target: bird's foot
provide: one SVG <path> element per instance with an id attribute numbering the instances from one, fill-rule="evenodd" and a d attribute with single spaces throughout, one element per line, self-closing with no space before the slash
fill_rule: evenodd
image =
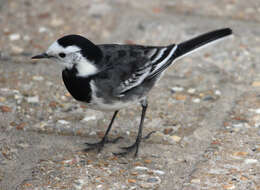
<path id="1" fill-rule="evenodd" d="M 139 145 L 141 141 L 136 141 L 135 143 L 130 146 L 124 147 L 119 147 L 124 150 L 123 151 L 115 153 L 112 153 L 116 156 L 124 156 L 130 153 L 135 150 L 135 154 L 134 156 L 136 157 L 138 153 L 138 151 Z"/>
<path id="2" fill-rule="evenodd" d="M 100 152 L 103 148 L 105 144 L 112 143 L 112 144 L 117 143 L 117 141 L 123 138 L 124 137 L 118 137 L 114 139 L 110 140 L 108 138 L 104 137 L 101 141 L 94 143 L 85 143 L 88 147 L 83 150 L 86 152 L 87 152 L 91 150 L 97 149 L 98 152 Z"/>
<path id="3" fill-rule="evenodd" d="M 117 153 L 113 153 L 114 155 L 119 156 L 124 156 L 134 151 L 135 149 L 135 153 L 134 156 L 136 157 L 138 154 L 139 145 L 141 142 L 141 140 L 144 140 L 149 139 L 152 134 L 156 132 L 157 131 L 153 131 L 149 133 L 144 137 L 139 139 L 140 138 L 137 138 L 136 142 L 130 146 L 124 147 L 119 147 L 124 150 L 122 151 Z"/>
<path id="4" fill-rule="evenodd" d="M 145 140 L 149 139 L 152 134 L 156 132 L 157 131 L 153 131 L 149 133 L 146 135 L 146 136 L 141 139 L 143 140 Z"/>

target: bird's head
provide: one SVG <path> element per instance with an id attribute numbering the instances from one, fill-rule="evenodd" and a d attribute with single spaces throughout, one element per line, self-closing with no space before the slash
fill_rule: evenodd
<path id="1" fill-rule="evenodd" d="M 77 69 L 77 75 L 82 76 L 88 76 L 97 73 L 99 60 L 102 58 L 102 54 L 101 50 L 97 46 L 87 39 L 79 35 L 68 35 L 59 39 L 50 45 L 48 49 L 43 53 L 32 57 L 32 59 L 50 59 L 64 66 L 65 68 L 70 69 L 74 68 Z"/>

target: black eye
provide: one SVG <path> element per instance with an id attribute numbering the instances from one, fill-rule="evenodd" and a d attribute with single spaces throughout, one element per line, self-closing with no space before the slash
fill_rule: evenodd
<path id="1" fill-rule="evenodd" d="M 59 53 L 59 56 L 62 58 L 66 57 L 66 54 L 64 53 Z"/>

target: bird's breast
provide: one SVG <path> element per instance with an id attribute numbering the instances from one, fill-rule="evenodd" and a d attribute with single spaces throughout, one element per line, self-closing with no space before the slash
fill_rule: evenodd
<path id="1" fill-rule="evenodd" d="M 90 84 L 91 78 L 89 77 L 79 77 L 75 75 L 77 74 L 72 71 L 65 69 L 64 71 L 63 69 L 62 75 L 63 81 L 67 89 L 72 96 L 74 98 L 79 101 L 90 103 L 91 101 L 91 97 L 92 93 Z"/>

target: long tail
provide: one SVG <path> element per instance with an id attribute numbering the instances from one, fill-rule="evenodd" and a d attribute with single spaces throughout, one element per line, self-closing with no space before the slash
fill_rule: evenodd
<path id="1" fill-rule="evenodd" d="M 229 28 L 223 28 L 225 29 L 221 29 L 213 31 L 206 33 L 194 38 L 178 44 L 177 48 L 174 54 L 175 59 L 181 57 L 198 49 L 199 48 L 209 44 L 218 40 L 224 37 L 228 36 L 232 34 L 232 30 Z"/>
<path id="2" fill-rule="evenodd" d="M 209 44 L 221 39 L 232 34 L 232 30 L 229 28 L 225 28 L 206 33 L 194 38 L 176 45 L 171 45 L 166 47 L 166 51 L 163 53 L 159 55 L 165 58 L 161 60 L 163 58 L 158 59 L 162 62 L 156 61 L 158 62 L 154 63 L 156 65 L 155 68 L 147 78 L 153 78 L 157 76 L 161 73 L 175 61 L 173 60 L 179 59 L 179 58 L 188 54 L 202 47 L 204 47 Z"/>

